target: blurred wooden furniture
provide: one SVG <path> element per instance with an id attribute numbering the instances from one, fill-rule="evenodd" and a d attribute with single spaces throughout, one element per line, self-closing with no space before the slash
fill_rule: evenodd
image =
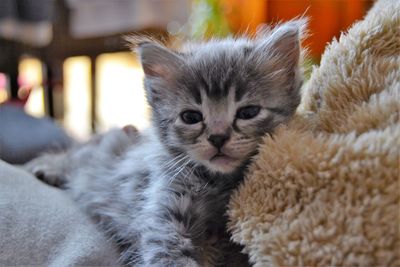
<path id="1" fill-rule="evenodd" d="M 14 41 L 6 40 L 0 37 L 0 48 L 2 52 L 0 55 L 0 71 L 5 73 L 9 76 L 10 83 L 11 99 L 18 99 L 18 62 L 22 55 L 26 54 L 40 59 L 43 63 L 44 76 L 43 81 L 46 114 L 52 117 L 54 116 L 53 91 L 56 86 L 62 85 L 63 81 L 63 63 L 66 58 L 81 55 L 88 56 L 91 60 L 91 92 L 92 96 L 91 111 L 91 123 L 93 131 L 95 130 L 96 109 L 95 105 L 96 83 L 96 57 L 101 54 L 113 52 L 128 51 L 129 49 L 122 37 L 125 34 L 132 33 L 131 30 L 122 31 L 113 33 L 105 34 L 99 37 L 74 37 L 71 33 L 71 11 L 68 7 L 68 0 L 55 0 L 54 4 L 53 33 L 52 41 L 47 45 L 42 47 L 38 47 Z M 160 38 L 167 36 L 165 28 L 159 28 L 144 28 L 135 33 L 139 34 L 144 32 Z M 140 2 L 135 0 L 130 0 L 130 2 Z"/>

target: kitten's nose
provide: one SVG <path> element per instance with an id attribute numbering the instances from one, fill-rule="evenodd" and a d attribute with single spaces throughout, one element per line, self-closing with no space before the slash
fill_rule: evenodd
<path id="1" fill-rule="evenodd" d="M 208 141 L 214 146 L 219 149 L 222 147 L 229 138 L 229 135 L 211 135 L 208 137 Z"/>

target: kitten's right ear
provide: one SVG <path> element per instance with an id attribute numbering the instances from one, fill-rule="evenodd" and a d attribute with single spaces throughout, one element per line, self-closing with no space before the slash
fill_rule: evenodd
<path id="1" fill-rule="evenodd" d="M 301 19 L 293 20 L 279 25 L 272 29 L 268 28 L 263 31 L 260 31 L 258 37 L 261 42 L 257 45 L 256 49 L 260 54 L 264 54 L 267 58 L 272 55 L 279 55 L 282 61 L 279 67 L 285 68 L 289 70 L 296 67 L 301 59 L 302 54 L 301 45 L 301 41 L 305 36 L 305 31 L 307 24 L 307 18 L 303 18 Z"/>
<path id="2" fill-rule="evenodd" d="M 150 78 L 160 78 L 168 80 L 172 78 L 176 70 L 182 66 L 184 62 L 182 58 L 177 54 L 158 44 L 150 42 L 144 42 L 139 44 L 137 50 L 139 54 L 141 62 L 145 75 Z"/>

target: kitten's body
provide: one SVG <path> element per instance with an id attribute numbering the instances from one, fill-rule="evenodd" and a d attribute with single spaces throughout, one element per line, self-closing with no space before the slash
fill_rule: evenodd
<path id="1" fill-rule="evenodd" d="M 269 133 L 279 124 L 287 120 L 294 112 L 299 102 L 299 89 L 301 82 L 299 67 L 300 52 L 299 39 L 301 22 L 291 22 L 267 34 L 264 40 L 252 41 L 247 39 L 216 41 L 190 48 L 183 53 L 172 52 L 156 44 L 145 43 L 138 47 L 146 76 L 145 83 L 148 99 L 153 111 L 154 127 L 143 133 L 115 130 L 83 146 L 60 155 L 41 157 L 26 167 L 36 174 L 41 173 L 45 181 L 54 184 L 63 184 L 76 201 L 111 235 L 121 248 L 123 262 L 136 266 L 246 266 L 247 258 L 240 254 L 239 247 L 229 242 L 229 236 L 225 228 L 226 219 L 225 210 L 231 192 L 243 178 L 243 172 L 264 134 Z"/>
<path id="2" fill-rule="evenodd" d="M 48 154 L 28 164 L 26 168 L 40 176 L 44 173 L 46 182 L 63 187 L 74 199 L 118 244 L 121 249 L 121 261 L 136 266 L 197 266 L 193 259 L 200 263 L 200 266 L 213 266 L 220 263 L 224 266 L 246 266 L 247 258 L 240 254 L 240 248 L 229 242 L 229 237 L 225 229 L 226 218 L 224 214 L 230 191 L 234 188 L 241 178 L 239 173 L 228 177 L 218 176 L 209 176 L 204 171 L 185 164 L 189 159 L 182 157 L 174 158 L 163 146 L 152 130 L 130 136 L 117 129 L 95 138 L 96 140 L 61 154 Z"/>

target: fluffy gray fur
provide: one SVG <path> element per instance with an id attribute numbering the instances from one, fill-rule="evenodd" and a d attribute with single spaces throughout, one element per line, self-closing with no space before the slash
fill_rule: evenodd
<path id="1" fill-rule="evenodd" d="M 286 23 L 260 33 L 255 39 L 241 38 L 209 41 L 205 43 L 188 45 L 178 53 L 152 41 L 138 44 L 138 50 L 145 74 L 145 86 L 148 100 L 153 112 L 153 127 L 139 134 L 131 127 L 112 131 L 102 136 L 97 136 L 86 144 L 63 153 L 43 156 L 28 164 L 27 168 L 48 183 L 64 187 L 80 206 L 89 213 L 121 248 L 121 262 L 134 266 L 247 266 L 247 257 L 240 253 L 240 247 L 230 242 L 226 227 L 226 206 L 231 192 L 243 178 L 243 173 L 264 134 L 271 134 L 276 126 L 288 120 L 295 111 L 300 101 L 299 89 L 302 83 L 300 38 L 305 23 L 301 20 Z M 183 114 L 189 110 L 189 121 Z"/>

